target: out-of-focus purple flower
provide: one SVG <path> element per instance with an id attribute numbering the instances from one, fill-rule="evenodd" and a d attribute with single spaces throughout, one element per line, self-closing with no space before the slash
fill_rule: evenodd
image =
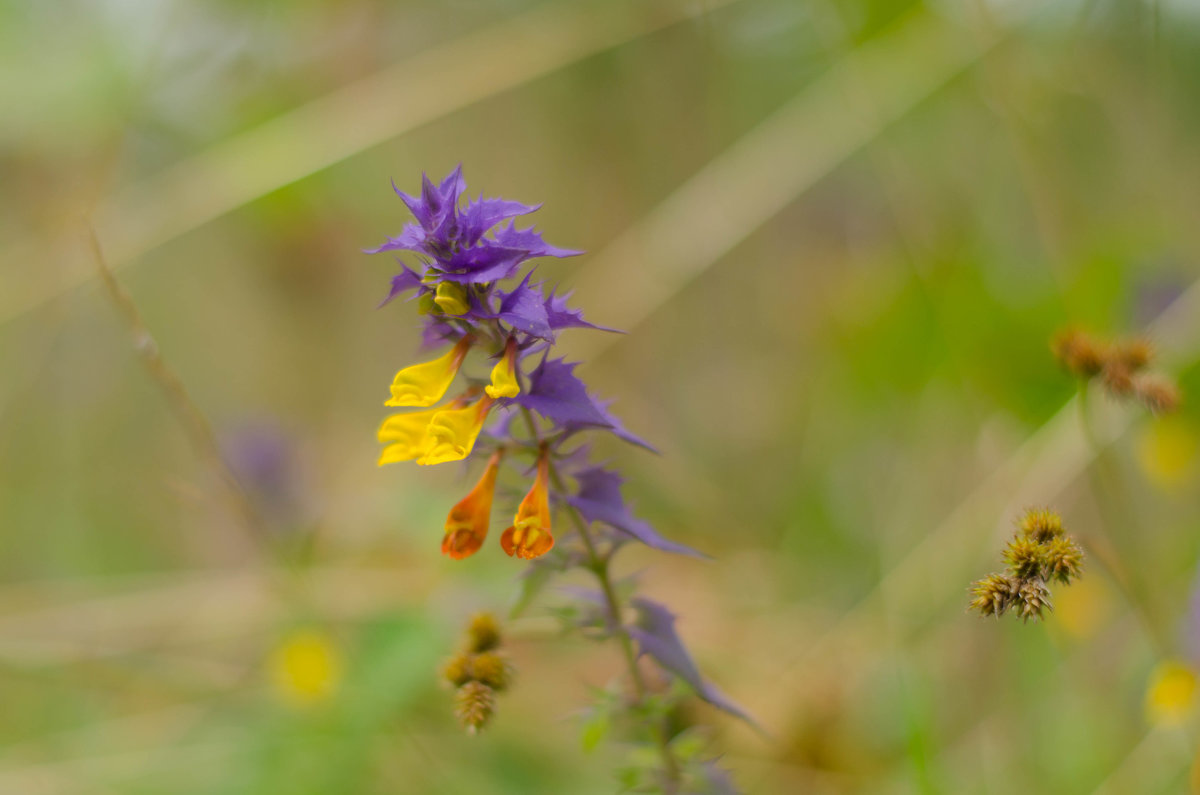
<path id="1" fill-rule="evenodd" d="M 602 522 L 648 546 L 663 551 L 700 557 L 705 556 L 685 545 L 665 539 L 656 532 L 650 524 L 633 516 L 621 493 L 621 488 L 624 478 L 617 472 L 597 466 L 578 472 L 575 477 L 579 484 L 579 491 L 568 498 L 568 502 L 575 507 L 588 522 Z"/>
<path id="2" fill-rule="evenodd" d="M 274 526 L 284 530 L 293 529 L 303 513 L 301 498 L 302 491 L 293 440 L 278 426 L 270 422 L 256 422 L 246 424 L 222 435 L 222 446 L 225 459 L 242 486 L 266 519 Z"/>

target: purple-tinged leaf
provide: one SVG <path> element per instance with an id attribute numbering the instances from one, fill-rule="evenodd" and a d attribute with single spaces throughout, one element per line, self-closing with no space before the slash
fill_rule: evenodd
<path id="1" fill-rule="evenodd" d="M 469 202 L 460 215 L 460 239 L 463 244 L 469 246 L 475 245 L 483 235 L 499 222 L 536 211 L 541 205 L 526 205 L 522 203 L 496 198 L 484 199 L 481 195 L 479 199 Z"/>
<path id="2" fill-rule="evenodd" d="M 395 250 L 408 250 L 423 254 L 431 253 L 426 244 L 427 237 L 425 232 L 416 224 L 406 224 L 400 235 L 395 238 L 389 237 L 386 243 L 374 249 L 365 249 L 364 253 L 372 254 Z"/>
<path id="3" fill-rule="evenodd" d="M 575 327 L 587 328 L 618 333 L 625 333 L 617 329 L 596 325 L 588 322 L 583 319 L 581 310 L 572 309 L 567 306 L 567 301 L 572 293 L 566 293 L 558 297 L 553 290 L 545 302 L 545 310 L 550 328 L 554 330 Z"/>
<path id="4" fill-rule="evenodd" d="M 415 197 L 399 190 L 393 182 L 393 189 L 409 209 L 425 231 L 434 233 L 444 226 L 448 218 L 456 213 L 456 206 L 460 193 L 465 190 L 466 185 L 462 175 L 461 163 L 436 187 L 427 176 L 423 174 L 421 196 Z"/>
<path id="5" fill-rule="evenodd" d="M 622 478 L 617 472 L 596 466 L 573 475 L 579 484 L 579 491 L 566 499 L 589 522 L 602 522 L 654 549 L 662 551 L 705 558 L 703 554 L 687 546 L 664 538 L 648 523 L 633 516 L 621 493 Z"/>
<path id="6" fill-rule="evenodd" d="M 514 401 L 555 422 L 590 426 L 609 427 L 610 423 L 587 392 L 586 387 L 572 372 L 578 363 L 567 363 L 562 359 L 544 359 L 530 375 L 530 385 L 528 390 L 522 392 Z"/>
<path id="7" fill-rule="evenodd" d="M 663 605 L 642 597 L 637 597 L 630 601 L 638 614 L 637 625 L 625 629 L 639 646 L 639 656 L 648 654 L 664 668 L 677 676 L 691 686 L 698 696 L 719 709 L 739 718 L 758 730 L 758 724 L 751 716 L 730 700 L 713 685 L 704 679 L 684 646 L 675 629 L 676 617 Z"/>
<path id="8" fill-rule="evenodd" d="M 506 441 L 512 437 L 511 427 L 515 418 L 519 416 L 519 412 L 513 410 L 509 407 L 499 406 L 491 410 L 489 420 L 482 430 L 483 433 L 500 441 Z"/>
<path id="9" fill-rule="evenodd" d="M 652 453 L 659 454 L 659 450 L 638 436 L 627 430 L 622 421 L 608 410 L 613 401 L 597 401 L 596 404 L 599 411 L 605 418 L 611 427 L 611 432 L 619 438 L 627 442 L 643 448 Z"/>
<path id="10" fill-rule="evenodd" d="M 427 314 L 425 324 L 422 329 L 422 339 L 421 346 L 422 350 L 428 350 L 439 347 L 448 342 L 455 342 L 463 336 L 463 332 L 460 328 L 445 321 L 441 316 Z"/>
<path id="11" fill-rule="evenodd" d="M 591 445 L 586 443 L 582 444 L 567 452 L 562 451 L 564 439 L 560 438 L 555 445 L 556 467 L 558 472 L 571 475 L 583 469 L 594 466 L 590 461 Z"/>
<path id="12" fill-rule="evenodd" d="M 582 254 L 582 251 L 559 248 L 546 243 L 533 228 L 519 230 L 515 229 L 515 222 L 510 222 L 506 227 L 502 227 L 496 230 L 492 237 L 497 245 L 509 248 L 520 249 L 527 252 L 529 258 L 548 256 L 563 258 Z"/>
<path id="13" fill-rule="evenodd" d="M 439 280 L 463 283 L 479 284 L 501 280 L 514 276 L 520 266 L 529 257 L 526 251 L 496 246 L 480 245 L 459 251 L 447 258 L 437 257 L 437 268 L 445 272 L 438 274 Z"/>
<path id="14" fill-rule="evenodd" d="M 501 291 L 502 298 L 499 310 L 495 317 L 508 323 L 514 328 L 541 339 L 551 339 L 553 335 L 546 314 L 545 304 L 539 286 L 529 286 L 532 270 L 525 277 L 521 283 L 511 291 L 506 293 Z"/>
<path id="15" fill-rule="evenodd" d="M 392 277 L 390 285 L 389 293 L 377 308 L 384 306 L 403 293 L 420 286 L 421 282 L 421 275 L 418 273 L 408 268 L 405 264 L 401 262 L 401 272 Z"/>

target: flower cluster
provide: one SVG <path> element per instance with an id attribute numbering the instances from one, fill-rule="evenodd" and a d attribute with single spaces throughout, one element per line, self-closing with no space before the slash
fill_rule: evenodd
<path id="1" fill-rule="evenodd" d="M 1137 338 L 1107 343 L 1076 329 L 1060 332 L 1051 343 L 1052 350 L 1062 366 L 1073 375 L 1085 382 L 1098 379 L 1108 393 L 1119 399 L 1137 399 L 1151 411 L 1158 413 L 1166 413 L 1176 410 L 1180 401 L 1179 389 L 1176 384 L 1164 375 L 1146 371 L 1153 359 L 1153 350 L 1147 341 Z"/>
<path id="2" fill-rule="evenodd" d="M 476 732 L 485 726 L 495 712 L 495 694 L 508 688 L 513 678 L 513 667 L 500 648 L 501 638 L 496 620 L 492 615 L 484 613 L 475 616 L 468 625 L 466 649 L 446 662 L 443 672 L 444 678 L 457 689 L 457 714 L 460 721 L 469 732 Z"/>
<path id="3" fill-rule="evenodd" d="M 1019 520 L 1017 531 L 1003 553 L 1008 572 L 991 574 L 973 585 L 970 607 L 984 615 L 1000 616 L 1011 609 L 1024 620 L 1042 618 L 1043 610 L 1052 609 L 1047 583 L 1056 581 L 1066 584 L 1079 577 L 1082 569 L 1083 552 L 1072 538 L 1064 532 L 1060 515 L 1050 510 L 1030 510 Z"/>
<path id="4" fill-rule="evenodd" d="M 529 260 L 544 256 L 565 257 L 580 253 L 548 245 L 534 229 L 517 229 L 512 219 L 535 211 L 538 207 L 507 200 L 478 198 L 459 205 L 466 186 L 459 167 L 437 185 L 425 178 L 419 196 L 396 191 L 417 220 L 371 253 L 405 250 L 419 255 L 415 269 L 402 262 L 384 304 L 412 290 L 424 320 L 423 336 L 427 347 L 449 346 L 438 358 L 401 369 L 394 377 L 385 406 L 410 409 L 387 417 L 379 429 L 380 465 L 408 461 L 427 466 L 469 458 L 482 435 L 490 456 L 477 485 L 449 511 L 441 551 L 458 560 L 478 551 L 486 539 L 499 469 L 507 459 L 525 460 L 520 467 L 536 474 L 500 541 L 505 553 L 525 559 L 541 557 L 555 545 L 551 524 L 551 490 L 590 521 L 601 521 L 625 536 L 669 551 L 685 551 L 631 516 L 620 494 L 620 478 L 615 472 L 587 464 L 587 446 L 574 443 L 579 433 L 598 428 L 639 446 L 653 448 L 627 430 L 574 374 L 575 364 L 548 355 L 559 331 L 574 327 L 601 329 L 566 304 L 568 298 L 531 281 L 532 269 L 521 273 Z M 493 362 L 486 377 L 465 375 L 465 365 L 473 352 L 481 352 Z M 438 406 L 460 375 L 465 385 L 452 399 Z M 564 493 L 563 476 L 573 477 L 579 485 L 573 494 Z M 506 290 L 500 283 L 519 277 L 516 285 Z"/>
<path id="5" fill-rule="evenodd" d="M 621 644 L 634 706 L 652 703 L 637 660 L 650 656 L 662 672 L 711 705 L 745 719 L 746 715 L 701 676 L 674 629 L 675 616 L 664 606 L 644 598 L 632 598 L 613 582 L 609 564 L 618 550 L 633 541 L 667 552 L 699 555 L 690 548 L 664 538 L 631 511 L 622 494 L 623 477 L 614 469 L 591 462 L 585 432 L 599 431 L 652 451 L 650 445 L 629 431 L 575 374 L 576 364 L 550 355 L 560 331 L 571 328 L 610 330 L 585 321 L 564 295 L 533 281 L 530 261 L 540 257 L 567 257 L 580 253 L 547 244 L 533 228 L 518 229 L 514 220 L 539 208 L 503 199 L 463 199 L 465 188 L 460 166 L 437 184 L 425 178 L 418 196 L 395 190 L 416 220 L 371 253 L 403 250 L 415 255 L 415 265 L 402 262 L 383 304 L 409 293 L 423 319 L 423 340 L 437 358 L 401 369 L 394 377 L 386 405 L 402 410 L 386 418 L 379 429 L 380 465 L 410 461 L 422 466 L 481 458 L 485 463 L 474 487 L 449 510 L 440 547 L 447 557 L 461 560 L 477 552 L 486 541 L 498 484 L 507 468 L 524 481 L 524 491 L 498 541 L 505 554 L 534 562 L 523 578 L 522 606 L 553 576 L 576 568 L 597 578 L 600 590 L 564 589 L 586 606 L 574 628 Z M 491 715 L 493 694 L 508 682 L 505 666 L 490 663 L 486 643 L 452 660 L 445 675 L 459 688 L 460 716 L 469 728 L 479 728 Z M 638 721 L 642 738 L 660 757 L 659 771 L 675 792 L 690 770 L 710 782 L 724 776 L 709 760 L 683 753 L 668 734 L 670 705 L 664 701 L 655 717 Z M 567 515 L 576 532 L 565 545 L 553 517 Z"/>

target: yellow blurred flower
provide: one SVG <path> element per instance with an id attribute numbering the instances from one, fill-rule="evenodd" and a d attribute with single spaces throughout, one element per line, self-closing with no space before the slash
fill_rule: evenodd
<path id="1" fill-rule="evenodd" d="M 1137 440 L 1136 453 L 1138 462 L 1150 481 L 1164 490 L 1172 490 L 1189 481 L 1194 469 L 1200 447 L 1200 436 L 1193 425 L 1182 417 L 1165 417 L 1150 422 L 1142 430 Z"/>
<path id="2" fill-rule="evenodd" d="M 1099 577 L 1082 578 L 1070 588 L 1058 589 L 1054 595 L 1055 609 L 1051 620 L 1071 637 L 1082 640 L 1091 637 L 1105 624 L 1112 612 L 1112 594 Z"/>
<path id="3" fill-rule="evenodd" d="M 269 673 L 276 692 L 283 701 L 294 706 L 305 707 L 328 701 L 336 693 L 342 678 L 342 659 L 338 648 L 330 635 L 318 630 L 306 629 L 292 632 L 283 637 L 272 653 L 269 662 Z"/>
<path id="4" fill-rule="evenodd" d="M 1152 671 L 1146 695 L 1145 706 L 1147 720 L 1154 725 L 1177 725 L 1186 721 L 1194 712 L 1197 699 L 1197 675 L 1193 668 L 1180 660 L 1169 660 L 1161 663 Z"/>

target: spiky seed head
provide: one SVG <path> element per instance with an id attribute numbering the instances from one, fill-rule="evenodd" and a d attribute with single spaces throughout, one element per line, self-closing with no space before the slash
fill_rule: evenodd
<path id="1" fill-rule="evenodd" d="M 1015 591 L 1015 583 L 1007 576 L 1000 574 L 992 574 L 987 577 L 974 583 L 971 591 L 973 598 L 969 605 L 969 609 L 975 610 L 985 616 L 1000 616 L 1012 605 Z"/>
<path id="2" fill-rule="evenodd" d="M 1062 518 L 1055 512 L 1047 509 L 1029 509 L 1018 522 L 1018 527 L 1023 535 L 1039 543 L 1044 543 L 1063 534 Z"/>
<path id="3" fill-rule="evenodd" d="M 1130 372 L 1137 372 L 1145 368 L 1152 360 L 1154 356 L 1153 347 L 1146 339 L 1134 338 L 1119 343 L 1112 348 L 1109 355 L 1109 361 L 1114 364 L 1120 365 Z"/>
<path id="4" fill-rule="evenodd" d="M 1069 537 L 1063 536 L 1052 540 L 1045 545 L 1043 556 L 1045 561 L 1047 576 L 1067 585 L 1072 579 L 1076 579 L 1080 576 L 1082 569 L 1083 553 L 1081 548 Z"/>
<path id="5" fill-rule="evenodd" d="M 1073 375 L 1086 380 L 1098 375 L 1104 367 L 1107 357 L 1105 346 L 1090 335 L 1075 329 L 1070 329 L 1057 334 L 1051 344 L 1052 351 L 1062 366 Z"/>
<path id="6" fill-rule="evenodd" d="M 456 716 L 469 733 L 475 733 L 485 726 L 494 714 L 495 706 L 494 692 L 491 688 L 481 682 L 471 681 L 459 688 L 456 699 Z"/>
<path id="7" fill-rule="evenodd" d="M 484 652 L 473 657 L 472 664 L 473 678 L 498 692 L 506 689 L 511 682 L 513 671 L 511 665 L 504 656 L 496 652 Z"/>
<path id="8" fill-rule="evenodd" d="M 1119 398 L 1129 397 L 1134 391 L 1134 383 L 1133 372 L 1128 368 L 1119 362 L 1111 362 L 1104 367 L 1101 380 L 1106 390 L 1113 396 Z"/>
<path id="9" fill-rule="evenodd" d="M 1027 621 L 1031 618 L 1038 620 L 1042 619 L 1044 610 L 1052 610 L 1049 591 L 1042 579 L 1030 579 L 1021 582 L 1018 587 L 1015 608 L 1023 620 Z"/>
<path id="10" fill-rule="evenodd" d="M 498 624 L 494 616 L 489 613 L 481 613 L 472 617 L 468 630 L 468 645 L 470 653 L 478 653 L 488 651 L 500 645 L 500 633 Z"/>
<path id="11" fill-rule="evenodd" d="M 1027 536 L 1017 536 L 1012 539 L 1005 549 L 1003 555 L 1013 577 L 1019 580 L 1032 578 L 1040 576 L 1044 562 L 1042 545 L 1032 538 Z"/>
<path id="12" fill-rule="evenodd" d="M 471 654 L 461 653 L 455 655 L 446 662 L 443 668 L 443 677 L 457 688 L 474 678 Z"/>
<path id="13" fill-rule="evenodd" d="M 1153 413 L 1171 413 L 1178 409 L 1181 399 L 1180 390 L 1174 382 L 1165 377 L 1148 373 L 1136 379 L 1133 386 L 1133 390 L 1140 401 Z"/>

